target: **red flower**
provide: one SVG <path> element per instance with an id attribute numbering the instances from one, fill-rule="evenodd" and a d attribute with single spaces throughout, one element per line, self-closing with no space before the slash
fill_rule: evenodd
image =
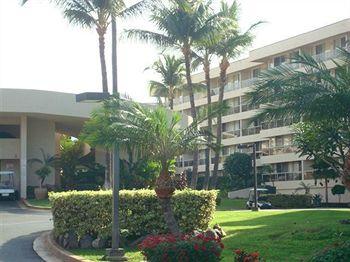
<path id="1" fill-rule="evenodd" d="M 194 244 L 194 249 L 197 251 L 199 251 L 199 246 L 196 242 L 196 244 Z"/>
<path id="2" fill-rule="evenodd" d="M 224 245 L 221 241 L 219 244 L 222 250 L 223 248 L 224 250 Z"/>
<path id="3" fill-rule="evenodd" d="M 201 247 L 202 251 L 206 251 L 206 248 L 207 247 L 203 246 Z"/>
<path id="4" fill-rule="evenodd" d="M 238 249 L 234 251 L 235 254 L 240 255 L 242 252 L 242 250 Z"/>
<path id="5" fill-rule="evenodd" d="M 252 258 L 258 258 L 259 257 L 259 253 L 258 252 L 254 252 L 250 254 Z"/>

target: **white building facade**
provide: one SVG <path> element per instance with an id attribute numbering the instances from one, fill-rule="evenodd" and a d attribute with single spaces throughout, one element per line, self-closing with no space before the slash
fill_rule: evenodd
<path id="1" fill-rule="evenodd" d="M 257 166 L 269 165 L 274 169 L 273 173 L 263 175 L 262 180 L 268 184 L 276 186 L 278 193 L 293 194 L 302 182 L 311 186 L 311 193 L 318 193 L 324 196 L 324 181 L 314 181 L 313 176 L 312 160 L 302 157 L 297 154 L 292 142 L 293 138 L 292 119 L 269 122 L 256 121 L 251 123 L 251 119 L 257 112 L 259 106 L 248 106 L 245 94 L 251 90 L 260 72 L 269 68 L 276 67 L 289 62 L 292 56 L 301 52 L 310 54 L 327 65 L 331 71 L 335 66 L 332 60 L 337 58 L 338 54 L 337 47 L 346 47 L 350 34 L 350 19 L 347 19 L 267 46 L 250 51 L 248 58 L 236 62 L 232 62 L 228 70 L 228 83 L 225 88 L 224 99 L 230 108 L 222 118 L 222 128 L 223 132 L 222 143 L 223 147 L 220 158 L 219 171 L 222 171 L 224 161 L 227 156 L 235 152 L 243 152 L 236 147 L 241 144 L 257 143 Z M 212 103 L 218 102 L 219 80 L 219 68 L 211 69 Z M 180 96 L 175 99 L 174 109 L 190 116 L 190 105 L 188 96 Z M 181 157 L 177 164 L 179 171 L 192 168 L 192 153 Z M 195 104 L 198 110 L 207 104 L 206 91 L 195 94 Z M 205 168 L 205 150 L 201 148 L 199 159 L 199 174 L 204 176 Z M 205 82 L 204 73 L 193 75 L 193 81 L 197 83 Z M 350 202 L 350 195 L 348 191 L 342 198 L 342 202 Z M 338 197 L 329 193 L 329 202 L 338 202 Z M 336 183 L 340 183 L 340 179 L 330 182 L 330 188 Z M 213 131 L 215 136 L 216 126 L 213 121 Z M 210 152 L 213 161 L 214 152 Z M 213 170 L 213 162 L 211 162 L 211 170 Z"/>
<path id="2" fill-rule="evenodd" d="M 61 134 L 78 137 L 84 123 L 90 116 L 91 112 L 98 104 L 92 104 L 76 103 L 74 94 L 34 90 L 16 89 L 0 89 L 0 171 L 14 171 L 15 175 L 15 186 L 19 191 L 21 198 L 26 198 L 27 186 L 39 186 L 39 178 L 34 174 L 38 166 L 28 164 L 28 160 L 34 158 L 42 159 L 41 149 L 47 154 L 52 156 L 58 153 L 59 147 L 59 138 Z M 45 180 L 45 184 L 55 186 L 59 181 L 59 176 L 54 172 Z"/>

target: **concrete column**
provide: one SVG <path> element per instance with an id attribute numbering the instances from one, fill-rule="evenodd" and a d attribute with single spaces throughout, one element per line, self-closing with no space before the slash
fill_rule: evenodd
<path id="1" fill-rule="evenodd" d="M 302 180 L 304 180 L 304 162 L 305 161 L 301 160 L 301 170 L 302 176 Z"/>
<path id="2" fill-rule="evenodd" d="M 26 192 L 27 188 L 27 116 L 21 116 L 20 133 L 20 197 L 25 200 L 27 196 Z"/>

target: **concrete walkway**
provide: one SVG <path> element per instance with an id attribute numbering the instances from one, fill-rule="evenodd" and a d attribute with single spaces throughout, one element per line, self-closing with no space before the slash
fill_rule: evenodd
<path id="1" fill-rule="evenodd" d="M 51 215 L 50 211 L 23 209 L 15 202 L 11 201 L 0 201 L 0 262 L 33 262 L 42 261 L 35 253 L 32 246 L 34 240 L 42 231 L 51 230 L 52 226 Z"/>

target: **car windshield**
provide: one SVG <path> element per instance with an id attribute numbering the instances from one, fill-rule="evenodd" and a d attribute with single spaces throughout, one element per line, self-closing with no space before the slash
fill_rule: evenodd
<path id="1" fill-rule="evenodd" d="M 13 174 L 9 172 L 5 173 L 1 173 L 0 171 L 0 189 L 4 189 L 13 188 Z"/>
<path id="2" fill-rule="evenodd" d="M 259 190 L 257 191 L 258 195 L 258 201 L 266 201 L 267 199 L 267 191 L 263 190 Z M 254 201 L 254 191 L 250 191 L 249 198 L 250 201 Z"/>

